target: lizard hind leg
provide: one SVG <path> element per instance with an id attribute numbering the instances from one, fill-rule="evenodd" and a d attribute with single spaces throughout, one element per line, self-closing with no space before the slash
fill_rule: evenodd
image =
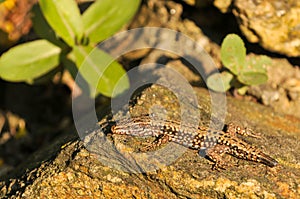
<path id="1" fill-rule="evenodd" d="M 251 129 L 246 127 L 245 128 L 231 122 L 232 123 L 229 123 L 226 127 L 226 133 L 230 133 L 228 134 L 235 136 L 237 134 L 248 137 L 259 138 L 261 138 L 260 134 L 256 133 Z"/>
<path id="2" fill-rule="evenodd" d="M 230 148 L 228 146 L 222 145 L 216 145 L 206 150 L 206 156 L 215 163 L 212 168 L 214 170 L 225 169 L 225 167 L 229 166 L 232 164 L 228 164 L 225 160 L 224 162 L 224 157 L 225 153 L 227 153 Z"/>

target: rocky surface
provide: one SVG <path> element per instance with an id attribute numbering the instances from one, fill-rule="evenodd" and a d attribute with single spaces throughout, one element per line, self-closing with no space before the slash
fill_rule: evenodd
<path id="1" fill-rule="evenodd" d="M 272 59 L 273 64 L 268 67 L 268 82 L 265 84 L 257 86 L 252 86 L 248 92 L 248 94 L 255 96 L 258 100 L 262 102 L 264 105 L 272 107 L 275 111 L 295 116 L 300 118 L 300 72 L 299 67 L 294 67 L 285 59 Z"/>
<path id="2" fill-rule="evenodd" d="M 178 31 L 186 35 L 196 42 L 198 45 L 202 46 L 207 53 L 209 53 L 214 60 L 216 65 L 221 68 L 220 57 L 220 47 L 214 43 L 206 36 L 204 34 L 200 28 L 191 20 L 186 19 L 182 20 L 183 9 L 182 5 L 173 1 L 167 1 L 151 0 L 146 2 L 141 8 L 139 13 L 136 18 L 128 28 L 130 29 L 134 28 L 147 27 L 156 27 L 167 28 L 173 30 Z M 141 51 L 145 53 L 141 53 L 135 52 L 128 55 L 136 55 L 133 57 L 127 57 L 133 59 L 137 59 L 142 57 L 146 55 L 148 51 Z"/>
<path id="3" fill-rule="evenodd" d="M 258 43 L 267 50 L 285 55 L 291 57 L 296 57 L 300 56 L 300 1 L 294 0 L 280 1 L 282 0 L 267 0 L 263 1 L 247 0 L 231 0 L 225 1 L 219 0 L 215 0 L 213 4 L 223 12 L 231 12 L 236 16 L 240 29 L 249 41 L 253 43 Z"/>
<path id="4" fill-rule="evenodd" d="M 45 153 L 52 154 L 51 158 L 40 159 L 37 153 L 33 159 L 28 159 L 26 172 L 20 177 L 1 182 L 0 197 L 21 198 L 41 198 L 45 197 L 76 198 L 80 197 L 93 198 L 198 198 L 204 197 L 209 198 L 296 198 L 300 196 L 299 179 L 299 159 L 300 123 L 299 119 L 289 117 L 276 113 L 271 109 L 256 104 L 235 99 L 229 97 L 227 101 L 227 110 L 226 121 L 234 121 L 248 126 L 262 135 L 262 139 L 246 139 L 250 142 L 270 154 L 279 161 L 279 165 L 272 169 L 260 164 L 240 160 L 230 157 L 226 158 L 239 166 L 233 166 L 221 171 L 211 171 L 212 165 L 210 161 L 201 157 L 193 150 L 186 150 L 179 158 L 167 165 L 160 164 L 157 160 L 153 159 L 154 164 L 159 164 L 159 169 L 144 173 L 131 173 L 133 166 L 138 166 L 141 159 L 145 158 L 144 153 L 134 153 L 135 149 L 141 146 L 145 140 L 132 137 L 115 135 L 107 138 L 114 147 L 110 152 L 106 161 L 100 161 L 96 153 L 91 153 L 86 149 L 81 141 L 68 138 L 61 139 L 52 146 L 44 150 L 44 154 L 40 156 L 45 158 Z M 130 109 L 133 114 L 140 114 L 156 105 L 164 108 L 170 117 L 180 114 L 179 103 L 173 93 L 162 87 L 155 85 L 143 91 L 136 101 L 136 105 Z M 210 96 L 205 89 L 195 89 L 198 100 L 202 123 L 208 124 L 210 116 Z M 100 146 L 97 151 L 102 155 Z M 143 168 L 142 164 L 135 168 Z M 169 148 L 167 144 L 164 148 Z"/>

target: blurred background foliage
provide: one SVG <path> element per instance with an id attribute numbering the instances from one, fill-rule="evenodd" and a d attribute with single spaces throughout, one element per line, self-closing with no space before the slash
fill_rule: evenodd
<path id="1" fill-rule="evenodd" d="M 80 74 L 86 81 L 89 86 L 89 94 L 93 97 L 100 93 L 109 97 L 113 95 L 112 90 L 120 78 L 125 75 L 125 71 L 120 64 L 115 61 L 109 55 L 95 47 L 96 44 L 108 38 L 121 28 L 133 17 L 139 6 L 140 0 L 117 1 L 119 0 L 105 0 L 90 2 L 88 6 L 84 10 L 80 10 L 75 0 L 53 1 L 55 0 L 40 0 L 39 4 L 35 4 L 32 8 L 26 11 L 31 11 L 32 22 L 26 12 L 24 14 L 28 17 L 22 17 L 28 25 L 17 33 L 18 27 L 12 24 L 12 20 L 2 24 L 3 29 L 8 33 L 8 40 L 14 40 L 23 33 L 27 33 L 32 23 L 35 34 L 38 36 L 32 41 L 27 41 L 19 45 L 12 47 L 2 54 L 0 58 L 0 78 L 8 81 L 34 83 L 35 80 L 60 67 L 60 72 L 68 69 L 74 79 L 80 67 L 83 65 L 88 70 L 82 70 Z M 2 3 L 2 7 L 6 8 L 7 12 L 14 7 L 16 2 L 7 0 Z M 129 84 L 128 78 L 122 78 L 120 93 L 128 88 Z M 87 56 L 93 51 L 94 56 Z M 110 70 L 105 69 L 110 66 Z"/>

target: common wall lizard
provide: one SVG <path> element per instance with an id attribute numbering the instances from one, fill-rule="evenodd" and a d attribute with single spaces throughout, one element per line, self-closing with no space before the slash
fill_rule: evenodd
<path id="1" fill-rule="evenodd" d="M 256 147 L 249 144 L 237 137 L 236 134 L 242 135 L 244 136 L 259 137 L 252 132 L 252 130 L 235 125 L 232 123 L 228 124 L 226 130 L 222 131 L 220 130 L 216 130 L 201 126 L 194 128 L 188 124 L 180 124 L 180 122 L 173 120 L 151 120 L 149 116 L 139 116 L 141 117 L 136 117 L 121 119 L 119 120 L 111 126 L 111 133 L 120 135 L 141 136 L 152 136 L 156 137 L 155 141 L 149 146 L 142 148 L 142 151 L 148 151 L 164 143 L 171 141 L 192 149 L 200 151 L 200 150 L 204 149 L 207 157 L 215 163 L 213 169 L 225 168 L 227 164 L 224 160 L 224 154 L 229 154 L 238 158 L 250 161 L 252 161 L 264 164 L 270 167 L 275 167 L 278 163 L 275 159 L 266 154 Z"/>

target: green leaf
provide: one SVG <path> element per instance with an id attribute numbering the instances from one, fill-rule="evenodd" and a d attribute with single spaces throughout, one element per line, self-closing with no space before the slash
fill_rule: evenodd
<path id="1" fill-rule="evenodd" d="M 245 65 L 246 51 L 244 44 L 241 38 L 237 35 L 233 34 L 228 34 L 225 38 L 222 43 L 221 48 L 221 58 L 222 62 L 226 68 L 228 68 L 233 74 L 237 75 L 244 66 Z"/>
<path id="2" fill-rule="evenodd" d="M 55 30 L 56 34 L 60 36 L 68 45 L 73 46 L 76 42 L 81 40 L 83 35 L 83 28 L 82 21 L 79 9 L 75 1 L 76 0 L 59 0 L 61 1 L 53 0 L 40 0 L 39 3 L 44 16 L 52 28 Z"/>
<path id="3" fill-rule="evenodd" d="M 266 68 L 266 64 L 267 65 L 271 64 L 271 59 L 266 56 L 261 56 L 257 57 L 248 57 L 246 61 L 246 63 L 242 70 L 238 76 L 238 80 L 242 83 L 248 85 L 256 85 L 266 83 L 268 79 Z"/>
<path id="4" fill-rule="evenodd" d="M 114 97 L 121 93 L 125 90 L 129 88 L 129 80 L 124 69 L 122 67 L 118 62 L 114 61 L 114 58 L 109 55 L 103 51 L 96 48 L 92 51 L 92 47 L 75 46 L 72 51 L 70 55 L 71 59 L 75 60 L 76 64 L 79 69 L 80 74 L 88 83 L 90 88 L 90 92 L 91 96 L 96 96 L 96 94 L 101 93 L 106 96 Z"/>
<path id="5" fill-rule="evenodd" d="M 266 73 L 254 72 L 245 72 L 240 74 L 239 73 L 238 80 L 242 83 L 248 85 L 256 85 L 266 83 L 268 79 L 268 77 Z"/>
<path id="6" fill-rule="evenodd" d="M 266 68 L 266 66 L 271 64 L 271 59 L 269 57 L 265 56 L 252 56 L 254 57 L 250 56 L 252 57 L 247 57 L 246 63 L 244 69 L 243 67 L 242 72 L 254 72 L 267 73 Z"/>
<path id="7" fill-rule="evenodd" d="M 102 0 L 100 1 L 95 1 L 83 14 L 82 18 L 84 26 L 85 34 L 89 39 L 91 43 L 97 43 L 107 38 L 112 35 L 130 20 L 138 9 L 141 0 Z"/>
<path id="8" fill-rule="evenodd" d="M 44 39 L 46 39 L 52 43 L 63 48 L 67 48 L 67 46 L 63 41 L 59 40 L 59 39 L 52 28 L 51 28 L 41 12 L 40 8 L 37 4 L 33 6 L 32 13 L 32 19 L 34 31 L 38 36 Z"/>
<path id="9" fill-rule="evenodd" d="M 34 79 L 46 73 L 54 68 L 59 64 L 59 60 L 61 49 L 46 40 L 36 40 L 36 41 L 25 43 L 12 48 L 7 52 L 2 55 L 0 59 L 0 77 L 5 80 L 10 81 L 18 82 L 22 81 L 26 81 L 30 82 Z"/>
<path id="10" fill-rule="evenodd" d="M 224 92 L 230 89 L 231 85 L 231 82 L 234 76 L 229 72 L 225 71 L 220 74 L 221 73 L 215 73 L 208 77 L 207 82 L 207 86 L 211 89 L 218 92 Z"/>
<path id="11" fill-rule="evenodd" d="M 4 2 L 6 0 L 0 0 L 0 4 Z"/>

